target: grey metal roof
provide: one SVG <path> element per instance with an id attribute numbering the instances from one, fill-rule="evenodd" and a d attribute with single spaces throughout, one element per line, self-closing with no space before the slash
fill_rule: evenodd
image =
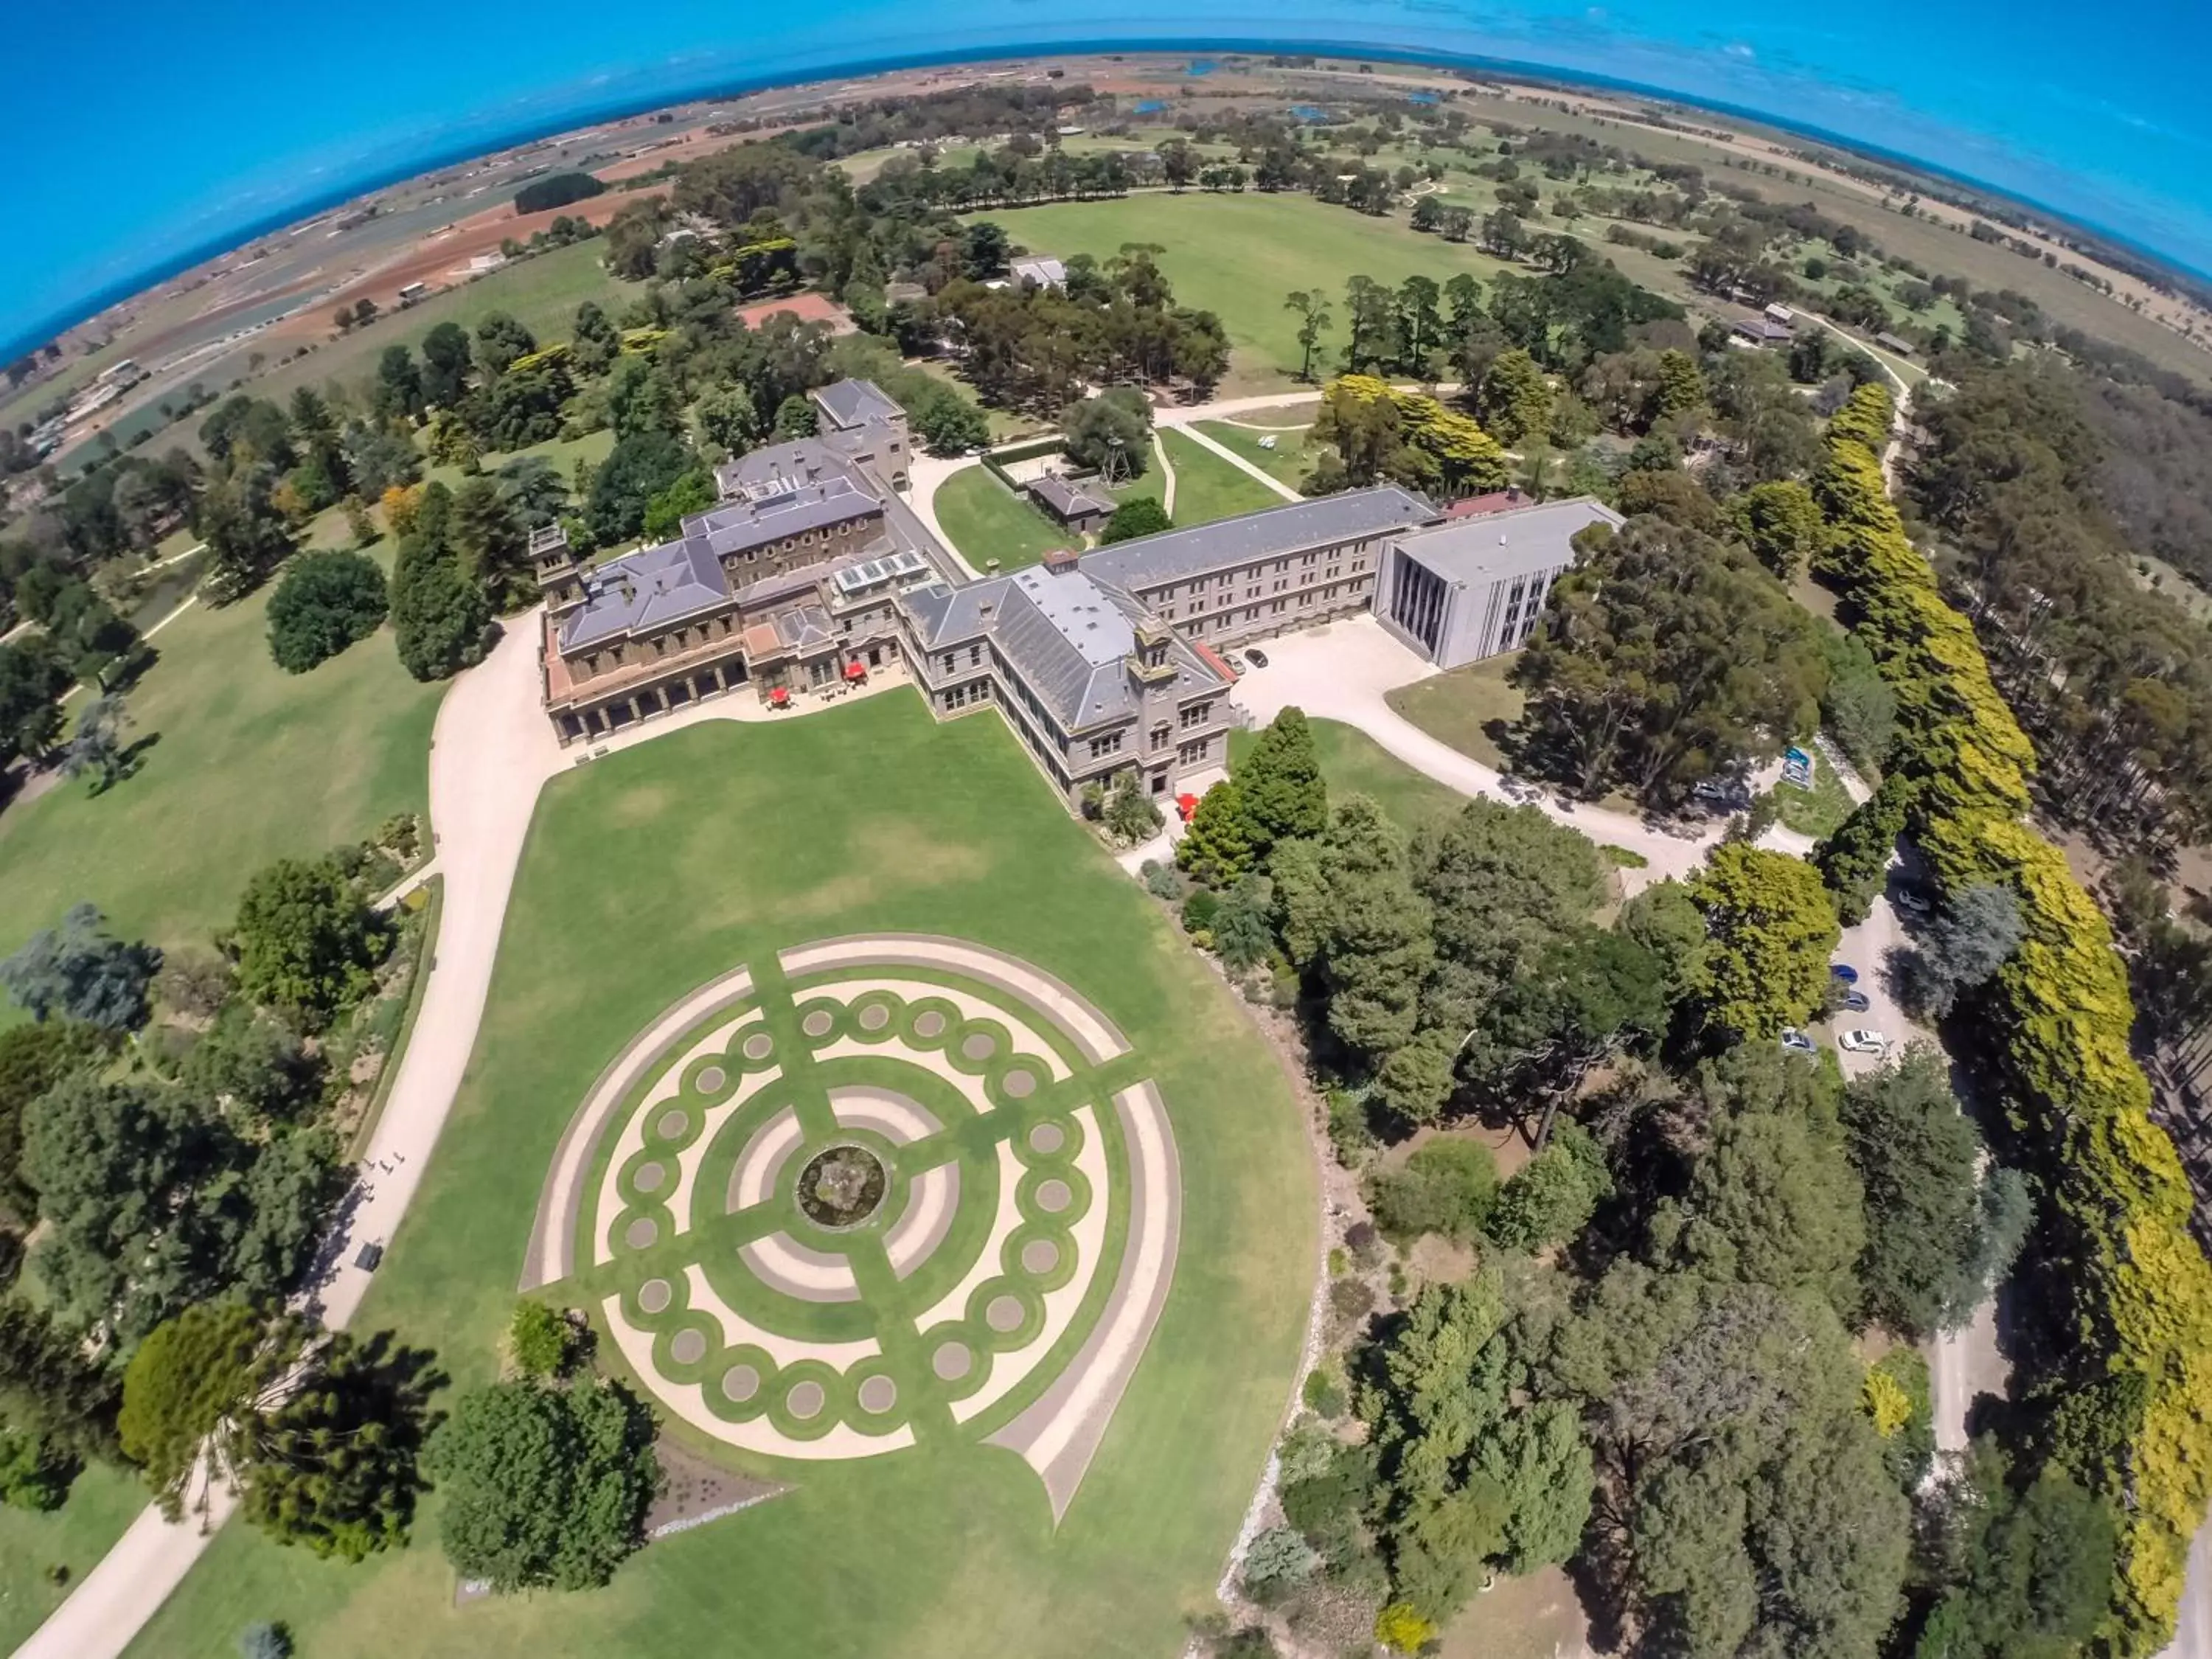
<path id="1" fill-rule="evenodd" d="M 1066 267 L 1062 261 L 1052 256 L 1031 255 L 1017 258 L 1010 261 L 1010 273 L 1017 282 L 1031 282 L 1042 286 L 1065 287 L 1066 280 Z"/>
<path id="2" fill-rule="evenodd" d="M 1046 472 L 1030 480 L 1024 487 L 1063 520 L 1091 514 L 1111 514 L 1115 503 L 1089 494 L 1060 474 Z"/>
<path id="3" fill-rule="evenodd" d="M 706 549 L 713 558 L 721 559 L 809 531 L 822 529 L 876 514 L 880 507 L 875 495 L 841 472 L 807 483 L 787 478 L 777 485 L 763 484 L 757 495 L 736 498 L 683 520 L 684 544 Z"/>
<path id="4" fill-rule="evenodd" d="M 1576 557 L 1571 539 L 1590 525 L 1601 522 L 1620 527 L 1625 521 L 1620 514 L 1589 497 L 1583 497 L 1534 505 L 1459 520 L 1445 526 L 1415 531 L 1397 538 L 1401 551 L 1444 580 L 1481 587 L 1498 579 L 1526 575 L 1571 564 Z"/>
<path id="5" fill-rule="evenodd" d="M 729 595 L 720 564 L 708 550 L 688 540 L 642 549 L 583 573 L 584 604 L 565 620 L 559 641 L 563 652 L 633 630 L 649 629 L 728 605 Z"/>
<path id="6" fill-rule="evenodd" d="M 872 420 L 889 421 L 902 418 L 903 411 L 900 405 L 870 380 L 846 379 L 817 389 L 812 395 L 823 410 L 837 427 L 849 428 L 863 425 Z"/>
<path id="7" fill-rule="evenodd" d="M 1133 592 L 1267 558 L 1403 529 L 1434 520 L 1437 512 L 1420 497 L 1396 485 L 1379 485 L 1113 544 L 1083 556 L 1080 567 L 1090 574 Z"/>

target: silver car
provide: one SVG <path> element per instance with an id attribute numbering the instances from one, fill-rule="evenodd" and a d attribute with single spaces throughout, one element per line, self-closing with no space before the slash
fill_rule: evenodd
<path id="1" fill-rule="evenodd" d="M 1887 1051 L 1887 1040 L 1881 1033 L 1867 1029 L 1861 1028 L 1846 1030 L 1836 1038 L 1839 1047 L 1846 1051 L 1856 1054 L 1880 1055 Z"/>

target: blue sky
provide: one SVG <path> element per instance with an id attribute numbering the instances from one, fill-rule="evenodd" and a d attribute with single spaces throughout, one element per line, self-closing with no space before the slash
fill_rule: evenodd
<path id="1" fill-rule="evenodd" d="M 27 3 L 13 9 L 0 138 L 20 157 L 14 222 L 0 260 L 0 342 L 26 343 L 189 252 L 280 213 L 408 171 L 434 157 L 743 80 L 803 80 L 867 64 L 1079 42 L 1370 47 L 1481 57 L 1634 82 L 1831 131 L 2013 190 L 2212 271 L 2212 108 L 2203 76 L 2212 60 L 2212 7 L 2186 0 L 2146 0 L 2108 13 L 2050 0 L 1868 0 L 1838 8 L 1730 0 L 1124 0 L 1108 15 L 1058 0 L 965 0 L 955 9 L 909 0 L 817 0 L 810 9 L 682 0 L 621 9 L 571 0 L 495 0 L 382 11 L 213 0 L 112 0 L 102 6 Z"/>

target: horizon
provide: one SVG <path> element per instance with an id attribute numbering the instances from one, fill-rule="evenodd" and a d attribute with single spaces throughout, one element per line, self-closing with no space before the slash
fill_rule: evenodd
<path id="1" fill-rule="evenodd" d="M 1638 21 L 1603 8 L 1569 9 L 1559 0 L 1519 0 L 1520 19 L 1491 18 L 1481 33 L 1444 21 L 1437 0 L 1398 0 L 1399 21 L 1368 16 L 1359 40 L 1320 16 L 1107 21 L 1081 30 L 1036 20 L 1024 0 L 991 0 L 1006 16 L 928 42 L 845 26 L 828 45 L 794 32 L 779 58 L 708 47 L 577 76 L 581 63 L 544 64 L 535 80 L 517 64 L 506 93 L 397 131 L 358 128 L 334 100 L 291 110 L 292 137 L 251 122 L 234 123 L 196 168 L 210 185 L 195 191 L 191 167 L 145 171 L 119 131 L 67 177 L 51 168 L 33 180 L 21 240 L 34 256 L 0 277 L 0 356 L 11 358 L 184 271 L 352 199 L 448 166 L 571 130 L 679 104 L 918 68 L 1073 56 L 1296 53 L 1402 62 L 1653 96 L 1767 125 L 2004 198 L 2188 276 L 2212 279 L 2212 211 L 2193 169 L 2212 146 L 2212 116 L 2194 106 L 2160 108 L 2154 66 L 2138 58 L 2142 108 L 2078 98 L 2056 132 L 2072 140 L 2070 160 L 2021 145 L 2018 135 L 1978 128 L 1936 98 L 1871 83 L 1832 36 L 1821 65 L 1783 23 L 1730 31 L 1698 26 L 1698 42 L 1668 39 L 1657 23 L 1672 0 L 1641 0 Z M 36 74 L 39 55 L 68 52 L 72 20 L 62 19 L 28 42 L 37 94 L 0 113 L 0 134 L 46 130 L 40 103 L 74 91 L 65 73 Z M 412 77 L 380 82 L 395 112 L 443 95 L 428 65 L 444 59 L 416 53 Z M 123 225 L 108 225 L 133 179 L 140 193 L 174 197 L 166 219 L 153 202 Z M 2098 177 L 2112 156 L 2115 126 L 2130 135 L 2140 177 Z M 1891 0 L 1851 40 L 1887 40 L 1880 13 L 1907 10 Z M 73 103 L 79 129 L 98 126 L 99 110 Z M 131 76 L 112 76 L 111 96 L 131 100 Z M 2017 109 L 2030 89 L 2009 82 L 2002 102 Z M 854 17 L 884 5 L 884 0 L 847 0 Z M 866 55 L 841 44 L 856 38 L 878 42 Z M 2207 41 L 2212 25 L 2185 18 Z M 174 51 L 145 41 L 139 54 Z"/>

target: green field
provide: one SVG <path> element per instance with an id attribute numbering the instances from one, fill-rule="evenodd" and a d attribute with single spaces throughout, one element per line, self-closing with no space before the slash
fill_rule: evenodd
<path id="1" fill-rule="evenodd" d="M 1391 287 L 1417 273 L 1442 282 L 1463 270 L 1485 279 L 1507 267 L 1470 247 L 1412 231 L 1402 216 L 1377 218 L 1316 202 L 1304 195 L 1145 193 L 1116 200 L 1047 204 L 990 213 L 1016 241 L 1035 251 L 1062 257 L 1086 252 L 1103 261 L 1133 241 L 1156 244 L 1165 249 L 1158 258 L 1182 304 L 1212 310 L 1220 317 L 1233 346 L 1232 363 L 1220 395 L 1231 397 L 1288 386 L 1300 364 L 1296 318 L 1283 307 L 1291 290 L 1318 289 L 1326 294 L 1339 320 L 1323 343 L 1332 352 L 1343 343 L 1341 295 L 1347 277 L 1362 273 Z M 1319 373 L 1333 364 L 1333 356 L 1316 364 Z"/>
<path id="2" fill-rule="evenodd" d="M 1526 698 L 1507 679 L 1518 657 L 1517 651 L 1476 662 L 1390 691 L 1385 699 L 1393 710 L 1429 735 L 1477 761 L 1500 771 L 1510 769 L 1496 737 L 1498 731 L 1518 720 Z"/>
<path id="3" fill-rule="evenodd" d="M 487 314 L 502 310 L 524 324 L 542 344 L 568 338 L 576 307 L 585 300 L 594 300 L 615 318 L 644 288 L 609 276 L 599 261 L 604 245 L 597 238 L 530 258 L 436 295 L 416 307 L 386 314 L 368 327 L 339 339 L 327 339 L 310 354 L 267 371 L 241 389 L 283 403 L 298 386 L 320 386 L 327 380 L 355 381 L 371 376 L 385 349 L 398 343 L 415 346 L 436 325 L 451 320 L 471 331 Z"/>
<path id="4" fill-rule="evenodd" d="M 1236 422 L 1222 420 L 1198 422 L 1197 429 L 1295 489 L 1300 487 L 1310 464 L 1307 444 L 1310 425 L 1268 432 L 1255 428 L 1284 426 L 1301 415 L 1310 421 L 1312 410 L 1292 408 L 1278 410 L 1261 410 L 1237 417 Z M 1273 449 L 1261 447 L 1261 440 L 1270 437 L 1275 441 Z"/>
<path id="5" fill-rule="evenodd" d="M 1315 1173 L 1297 1108 L 1256 1030 L 1162 914 L 1056 804 L 1001 722 L 987 715 L 938 726 L 913 697 L 894 694 L 779 726 L 702 724 L 567 774 L 548 786 L 522 861 L 477 1050 L 426 1181 L 356 1324 L 430 1344 L 463 1385 L 490 1375 L 548 1159 L 573 1110 L 605 1063 L 664 1007 L 710 978 L 800 942 L 866 930 L 945 933 L 1006 950 L 1066 979 L 1121 1028 L 1162 1088 L 1182 1158 L 1182 1227 L 1171 1293 L 1149 1348 L 1081 1488 L 1056 1529 L 1036 1476 L 1010 1455 L 951 1440 L 854 1462 L 785 1466 L 795 1492 L 646 1548 L 605 1591 L 453 1604 L 453 1580 L 437 1546 L 438 1498 L 428 1500 L 413 1548 L 361 1567 L 325 1564 L 234 1525 L 131 1650 L 161 1659 L 230 1659 L 240 1628 L 257 1618 L 289 1621 L 312 1659 L 464 1654 L 480 1659 L 562 1653 L 854 1656 L 1163 1656 L 1182 1645 L 1185 1618 L 1204 1608 L 1284 1410 L 1304 1329 L 1316 1246 Z"/>
<path id="6" fill-rule="evenodd" d="M 1165 428 L 1158 434 L 1176 475 L 1176 486 L 1174 522 L 1179 526 L 1200 524 L 1284 505 L 1284 498 L 1267 486 L 1206 449 L 1181 431 Z"/>
<path id="7" fill-rule="evenodd" d="M 1079 544 L 1081 539 L 1054 523 L 1025 498 L 1018 496 L 981 465 L 957 471 L 941 486 L 934 497 L 933 509 L 946 536 L 979 573 L 988 574 L 994 560 L 1003 572 L 1036 563 L 1048 551 Z"/>
<path id="8" fill-rule="evenodd" d="M 81 898 L 99 905 L 117 933 L 168 945 L 199 944 L 230 918 L 244 881 L 258 866 L 282 855 L 311 855 L 372 832 L 392 811 L 426 810 L 429 733 L 442 687 L 416 684 L 400 669 L 386 629 L 302 677 L 276 667 L 266 646 L 265 609 L 275 583 L 220 611 L 195 603 L 153 639 L 160 659 L 126 699 L 135 742 L 149 742 L 138 773 L 96 799 L 82 782 L 62 781 L 41 797 L 0 811 L 0 954 L 9 951 Z"/>
<path id="9" fill-rule="evenodd" d="M 0 1504 L 0 1651 L 11 1651 L 33 1632 L 105 1553 L 151 1498 L 136 1475 L 95 1464 L 79 1474 L 63 1508 L 46 1515 Z M 67 1568 L 65 1582 L 56 1585 L 47 1575 L 55 1565 Z"/>
<path id="10" fill-rule="evenodd" d="M 1372 797 L 1393 821 L 1408 833 L 1439 825 L 1462 811 L 1469 798 L 1401 761 L 1355 726 L 1318 717 L 1309 721 L 1332 800 L 1353 793 Z M 1240 730 L 1231 732 L 1231 770 L 1257 739 L 1256 731 Z"/>
<path id="11" fill-rule="evenodd" d="M 613 430 L 605 428 L 574 439 L 556 440 L 512 453 L 484 455 L 479 458 L 479 471 L 490 474 L 513 460 L 527 457 L 541 459 L 550 464 L 564 483 L 574 486 L 573 472 L 579 460 L 595 469 L 614 447 Z M 431 465 L 424 467 L 423 483 L 438 482 L 457 489 L 466 476 L 458 465 Z"/>

